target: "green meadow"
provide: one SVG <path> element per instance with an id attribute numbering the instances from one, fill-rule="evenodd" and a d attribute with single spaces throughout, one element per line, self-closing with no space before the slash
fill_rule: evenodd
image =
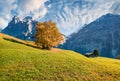
<path id="1" fill-rule="evenodd" d="M 107 58 L 101 57 L 92 58 L 88 58 L 80 54 L 73 51 L 54 48 L 50 50 L 42 50 L 32 47 L 31 48 L 31 42 L 29 47 L 28 45 L 28 42 L 11 37 L 3 34 L 0 34 L 0 81 L 120 81 L 120 60 Z M 12 41 L 4 39 L 4 38 L 13 39 L 20 42 L 18 42 Z"/>

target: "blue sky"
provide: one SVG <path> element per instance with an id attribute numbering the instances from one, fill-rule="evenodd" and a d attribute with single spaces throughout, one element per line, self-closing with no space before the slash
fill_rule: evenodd
<path id="1" fill-rule="evenodd" d="M 26 16 L 32 16 L 33 18 L 34 19 L 40 21 L 45 21 L 51 19 L 57 23 L 59 30 L 63 33 L 67 35 L 76 31 L 79 29 L 81 29 L 84 25 L 89 23 L 93 21 L 103 15 L 108 14 L 106 13 L 120 14 L 120 0 L 0 0 L 0 28 L 5 28 L 8 24 L 12 18 L 15 15 L 20 17 L 21 19 L 25 17 Z"/>

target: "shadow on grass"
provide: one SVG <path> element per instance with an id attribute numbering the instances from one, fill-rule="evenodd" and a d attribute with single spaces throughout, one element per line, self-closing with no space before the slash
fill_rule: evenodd
<path id="1" fill-rule="evenodd" d="M 3 39 L 8 41 L 17 43 L 22 44 L 28 46 L 35 48 L 39 48 L 38 47 L 25 43 L 18 41 L 14 39 L 8 38 L 3 38 Z"/>

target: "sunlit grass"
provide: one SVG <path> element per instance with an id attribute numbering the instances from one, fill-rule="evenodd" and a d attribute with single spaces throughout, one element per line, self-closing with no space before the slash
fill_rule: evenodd
<path id="1" fill-rule="evenodd" d="M 34 48 L 21 44 L 8 41 L 1 38 L 0 41 L 0 81 L 39 81 L 43 80 L 50 81 L 73 81 L 119 81 L 120 79 L 120 61 L 115 59 L 103 58 L 104 57 L 91 58 L 87 58 L 80 54 L 72 51 L 66 50 L 60 50 L 60 49 L 56 51 L 52 50 L 49 51 L 45 50 L 41 50 Z"/>

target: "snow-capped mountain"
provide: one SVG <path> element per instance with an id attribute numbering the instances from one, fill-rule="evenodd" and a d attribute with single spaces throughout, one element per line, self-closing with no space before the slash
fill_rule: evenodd
<path id="1" fill-rule="evenodd" d="M 14 16 L 13 18 L 6 28 L 0 32 L 16 37 L 24 40 L 32 40 L 32 37 L 35 33 L 35 29 L 37 22 L 37 21 L 32 20 L 32 17 L 28 16 L 23 19 L 21 19 L 18 17 Z"/>
<path id="2" fill-rule="evenodd" d="M 120 55 L 120 15 L 106 14 L 108 15 L 104 15 L 98 19 L 91 23 L 87 25 L 76 33 L 74 33 L 71 35 L 63 46 L 61 46 L 62 48 L 67 49 L 75 50 L 75 51 L 85 54 L 87 52 L 91 52 L 95 49 L 98 49 L 100 53 L 101 56 L 110 57 L 116 57 L 119 53 Z"/>

